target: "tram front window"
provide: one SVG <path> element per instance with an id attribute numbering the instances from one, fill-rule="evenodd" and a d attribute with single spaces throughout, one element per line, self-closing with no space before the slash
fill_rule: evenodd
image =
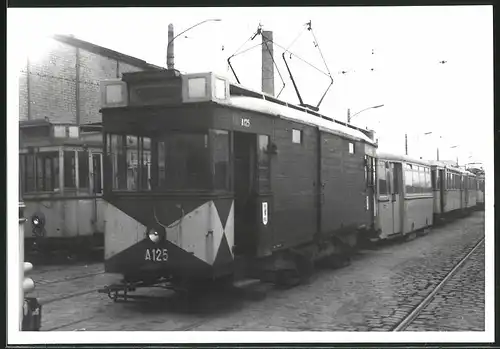
<path id="1" fill-rule="evenodd" d="M 169 191 L 212 190 L 214 189 L 228 190 L 230 185 L 229 180 L 229 135 L 227 131 L 211 130 L 207 133 L 183 132 L 172 132 L 149 138 L 138 136 L 107 134 L 108 150 L 108 165 L 111 176 L 108 180 L 112 190 L 125 191 L 146 191 L 150 190 Z"/>

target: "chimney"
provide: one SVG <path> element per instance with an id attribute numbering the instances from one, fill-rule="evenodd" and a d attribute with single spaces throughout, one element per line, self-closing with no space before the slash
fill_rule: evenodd
<path id="1" fill-rule="evenodd" d="M 274 96 L 274 76 L 273 53 L 273 31 L 262 31 L 262 92 L 269 94 Z"/>
<path id="2" fill-rule="evenodd" d="M 174 41 L 173 43 L 174 35 L 174 29 L 173 24 L 169 24 L 168 29 L 168 35 L 167 56 L 167 69 L 172 70 L 174 69 Z"/>

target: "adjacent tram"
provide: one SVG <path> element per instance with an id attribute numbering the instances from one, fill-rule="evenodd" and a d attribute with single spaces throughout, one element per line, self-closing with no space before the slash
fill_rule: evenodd
<path id="1" fill-rule="evenodd" d="M 408 156 L 380 153 L 377 156 L 377 168 L 378 188 L 377 193 L 378 211 L 376 223 L 376 230 L 380 239 L 389 239 L 410 234 L 414 235 L 416 231 L 430 227 L 433 223 L 433 207 L 434 203 L 431 182 L 431 165 L 426 161 L 413 159 Z"/>
<path id="2" fill-rule="evenodd" d="M 42 307 L 36 298 L 27 296 L 35 287 L 34 281 L 25 275 L 34 267 L 31 263 L 25 262 L 24 255 L 24 224 L 26 223 L 26 219 L 24 216 L 24 212 L 25 206 L 23 202 L 19 202 L 19 264 L 19 294 L 20 308 L 19 329 L 22 331 L 37 331 L 41 328 Z"/>
<path id="3" fill-rule="evenodd" d="M 102 214 L 104 202 L 101 197 L 102 189 L 102 134 L 99 127 L 54 124 L 42 119 L 20 122 L 20 144 L 19 153 L 21 194 L 26 206 L 25 212 L 30 228 L 25 229 L 25 245 L 27 253 L 37 252 L 46 252 L 63 249 L 72 254 L 103 246 L 104 219 Z"/>
<path id="4" fill-rule="evenodd" d="M 434 219 L 439 222 L 449 216 L 458 215 L 462 215 L 476 207 L 477 201 L 477 189 L 476 176 L 472 173 L 441 161 L 431 161 L 432 186 L 434 194 Z"/>
<path id="5" fill-rule="evenodd" d="M 360 238 L 367 237 L 375 225 L 375 169 L 376 143 L 371 132 L 329 118 L 305 108 L 285 103 L 271 96 L 250 90 L 211 73 L 183 75 L 174 70 L 155 72 L 126 73 L 121 80 L 101 81 L 103 103 L 102 114 L 105 148 L 104 177 L 104 198 L 107 203 L 105 217 L 105 271 L 122 274 L 126 285 L 151 284 L 167 279 L 173 289 L 186 288 L 202 280 L 245 278 L 252 277 L 288 286 L 310 276 L 313 262 L 320 259 L 335 264 L 344 262 Z"/>
<path id="6" fill-rule="evenodd" d="M 485 201 L 485 178 L 484 174 L 482 174 L 477 176 L 477 208 L 480 209 L 484 209 Z"/>

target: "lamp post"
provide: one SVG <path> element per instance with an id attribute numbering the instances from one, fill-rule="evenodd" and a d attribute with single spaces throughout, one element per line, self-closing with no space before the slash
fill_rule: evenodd
<path id="1" fill-rule="evenodd" d="M 348 114 L 348 123 L 351 123 L 351 120 L 357 115 L 365 111 L 370 109 L 374 109 L 379 108 L 384 106 L 384 104 L 379 105 L 373 106 L 364 109 L 352 115 L 351 116 L 350 109 L 349 107 L 347 112 Z"/>
<path id="2" fill-rule="evenodd" d="M 204 23 L 209 22 L 217 22 L 222 20 L 220 19 L 207 19 L 193 25 L 185 30 L 174 36 L 173 33 L 173 26 L 171 23 L 169 26 L 169 40 L 167 46 L 167 69 L 170 69 L 168 70 L 174 69 L 174 57 L 173 42 L 176 38 L 190 30 Z"/>
<path id="3" fill-rule="evenodd" d="M 457 153 L 456 158 L 456 165 L 459 166 L 458 155 Z M 460 147 L 457 145 L 453 146 L 451 146 L 450 149 L 454 149 Z"/>

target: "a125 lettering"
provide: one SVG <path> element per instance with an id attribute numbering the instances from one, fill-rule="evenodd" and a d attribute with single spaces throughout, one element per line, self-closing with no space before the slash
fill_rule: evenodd
<path id="1" fill-rule="evenodd" d="M 242 118 L 241 121 L 241 126 L 246 127 L 250 127 L 250 119 Z"/>

